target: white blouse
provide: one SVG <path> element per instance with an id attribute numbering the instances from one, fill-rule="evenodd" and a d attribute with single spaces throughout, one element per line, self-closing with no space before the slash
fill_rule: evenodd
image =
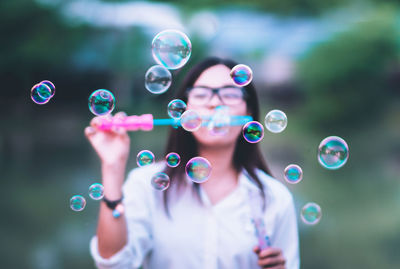
<path id="1" fill-rule="evenodd" d="M 161 192 L 151 188 L 150 181 L 153 174 L 163 169 L 165 165 L 157 164 L 134 169 L 129 174 L 123 188 L 125 212 L 128 229 L 128 244 L 107 260 L 99 255 L 96 235 L 92 238 L 90 246 L 91 253 L 99 269 L 121 269 L 142 268 L 184 269 L 261 268 L 257 265 L 258 257 L 252 250 L 258 243 L 252 220 L 252 213 L 248 197 L 249 191 L 258 191 L 257 187 L 244 171 L 240 174 L 238 184 L 235 190 L 213 206 L 200 186 L 200 193 L 201 203 L 195 196 L 190 182 L 178 197 L 170 195 L 169 207 L 171 218 L 168 218 L 165 212 Z M 258 175 L 264 187 L 266 195 L 266 208 L 262 216 L 265 224 L 266 233 L 269 237 L 272 246 L 282 249 L 286 262 L 286 269 L 299 269 L 299 248 L 297 224 L 292 195 L 283 184 L 259 170 Z"/>

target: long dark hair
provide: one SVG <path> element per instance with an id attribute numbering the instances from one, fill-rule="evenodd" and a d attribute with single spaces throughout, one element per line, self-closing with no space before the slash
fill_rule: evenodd
<path id="1" fill-rule="evenodd" d="M 175 152 L 179 154 L 181 158 L 181 163 L 177 168 L 166 167 L 164 172 L 168 174 L 171 179 L 171 184 L 176 184 L 178 190 L 187 183 L 185 172 L 185 164 L 192 158 L 198 156 L 198 151 L 197 142 L 192 133 L 186 131 L 181 128 L 176 129 L 171 128 L 168 141 L 166 148 L 166 155 L 170 152 Z M 270 175 L 272 175 L 267 165 L 257 144 L 248 143 L 241 135 L 237 140 L 233 158 L 233 164 L 238 173 L 245 169 L 260 191 L 265 202 L 265 195 L 262 183 L 258 177 L 256 171 L 257 169 L 261 170 Z M 237 63 L 231 60 L 214 57 L 209 57 L 194 66 L 188 73 L 176 94 L 175 98 L 180 99 L 187 102 L 187 97 L 186 92 L 187 88 L 192 87 L 203 71 L 213 66 L 222 64 L 226 66 L 230 69 L 234 67 Z M 254 120 L 259 121 L 259 108 L 258 99 L 254 85 L 251 83 L 244 87 L 246 91 L 246 99 L 247 109 Z M 170 216 L 168 207 L 169 195 L 172 188 L 168 188 L 163 194 L 164 207 L 168 216 Z M 193 185 L 195 193 L 199 195 L 199 184 L 195 183 Z"/>

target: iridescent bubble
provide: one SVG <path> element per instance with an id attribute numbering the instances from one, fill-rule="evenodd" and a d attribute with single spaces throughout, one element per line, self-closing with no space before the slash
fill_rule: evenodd
<path id="1" fill-rule="evenodd" d="M 190 41 L 188 37 L 183 33 L 179 31 L 175 30 L 166 30 L 161 32 L 155 36 L 152 42 L 152 54 L 155 61 L 159 64 L 164 66 L 169 69 L 178 69 L 185 65 L 190 58 L 192 46 Z"/>
<path id="2" fill-rule="evenodd" d="M 94 200 L 99 200 L 103 198 L 104 194 L 104 188 L 102 184 L 98 183 L 93 183 L 89 188 L 89 196 Z"/>
<path id="3" fill-rule="evenodd" d="M 287 166 L 284 171 L 284 175 L 285 179 L 288 183 L 295 184 L 301 181 L 303 177 L 303 173 L 301 167 L 295 164 L 291 164 Z"/>
<path id="4" fill-rule="evenodd" d="M 154 174 L 152 178 L 151 179 L 151 184 L 153 188 L 160 191 L 164 191 L 165 190 L 169 187 L 170 183 L 170 179 L 168 175 L 162 172 L 157 172 L 159 173 Z"/>
<path id="5" fill-rule="evenodd" d="M 272 111 L 268 112 L 265 118 L 265 125 L 267 129 L 271 132 L 275 133 L 279 133 L 283 131 L 286 128 L 287 124 L 287 118 L 285 113 L 279 110 L 270 110 Z"/>
<path id="6" fill-rule="evenodd" d="M 113 94 L 109 91 L 105 89 L 98 89 L 91 94 L 89 98 L 89 108 L 91 112 L 95 115 L 99 116 L 106 115 L 112 112 L 115 106 L 115 98 Z"/>
<path id="7" fill-rule="evenodd" d="M 178 119 L 181 117 L 182 113 L 184 113 L 186 109 L 187 106 L 186 106 L 185 102 L 179 99 L 175 99 L 171 101 L 170 101 L 168 105 L 168 114 L 171 118 Z"/>
<path id="8" fill-rule="evenodd" d="M 34 85 L 31 90 L 31 99 L 37 104 L 41 104 L 39 105 L 46 104 L 51 98 L 51 90 L 46 84 L 42 83 L 37 83 L 39 84 Z"/>
<path id="9" fill-rule="evenodd" d="M 182 128 L 186 130 L 192 132 L 197 130 L 201 127 L 202 123 L 202 119 L 201 117 L 196 111 L 192 110 L 186 110 L 182 115 L 180 119 L 180 121 Z"/>
<path id="10" fill-rule="evenodd" d="M 318 204 L 310 202 L 311 203 L 308 203 L 302 208 L 301 213 L 301 218 L 304 223 L 309 225 L 313 225 L 317 224 L 320 220 L 322 216 L 322 214 L 320 206 Z"/>
<path id="11" fill-rule="evenodd" d="M 341 168 L 347 162 L 349 155 L 349 148 L 346 142 L 341 138 L 337 136 L 330 136 L 322 140 L 318 148 L 318 161 L 324 168 L 333 170 Z"/>
<path id="12" fill-rule="evenodd" d="M 202 183 L 208 180 L 209 177 L 212 169 L 210 162 L 205 158 L 203 157 L 194 157 L 187 162 L 185 169 L 187 177 L 194 182 L 198 183 Z"/>
<path id="13" fill-rule="evenodd" d="M 154 94 L 161 94 L 168 90 L 171 84 L 172 80 L 172 76 L 169 70 L 163 66 L 159 65 L 155 65 L 148 69 L 148 70 L 145 75 L 145 86 L 148 91 Z"/>
<path id="14" fill-rule="evenodd" d="M 51 81 L 47 80 L 42 80 L 44 81 L 39 82 L 44 84 L 46 85 L 50 88 L 51 92 L 50 98 L 52 98 L 55 94 L 55 86 Z M 42 96 L 42 97 L 47 98 L 46 96 Z M 39 94 L 41 94 L 40 91 Z"/>
<path id="15" fill-rule="evenodd" d="M 249 84 L 252 81 L 253 75 L 251 68 L 249 66 L 242 64 L 241 64 L 234 66 L 231 70 L 230 75 L 233 80 L 234 83 L 239 86 L 245 86 Z"/>
<path id="16" fill-rule="evenodd" d="M 137 163 L 137 164 L 139 167 L 149 165 L 153 163 L 155 158 L 153 153 L 151 151 L 147 150 L 141 150 L 137 155 L 137 159 L 136 157 Z"/>
<path id="17" fill-rule="evenodd" d="M 229 131 L 231 123 L 231 120 L 229 111 L 229 107 L 225 106 L 220 106 L 216 107 L 215 112 L 212 116 L 209 122 L 207 127 L 211 135 L 218 135 L 222 136 L 227 134 Z"/>
<path id="18" fill-rule="evenodd" d="M 257 143 L 261 141 L 264 135 L 264 129 L 261 123 L 260 123 L 256 121 L 250 121 L 243 126 L 243 136 L 246 141 L 250 143 Z"/>
<path id="19" fill-rule="evenodd" d="M 85 208 L 86 204 L 86 201 L 84 197 L 80 195 L 74 195 L 70 200 L 70 206 L 73 211 L 81 211 Z"/>
<path id="20" fill-rule="evenodd" d="M 177 153 L 173 152 L 166 154 L 166 162 L 168 166 L 173 167 L 177 167 L 180 163 L 180 155 Z"/>

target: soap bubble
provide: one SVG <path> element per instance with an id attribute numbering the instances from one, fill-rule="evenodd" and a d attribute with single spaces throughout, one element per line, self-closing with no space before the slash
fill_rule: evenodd
<path id="1" fill-rule="evenodd" d="M 171 101 L 170 101 L 168 105 L 168 114 L 171 118 L 178 119 L 180 118 L 185 111 L 187 106 L 186 106 L 185 102 L 179 99 L 175 99 Z"/>
<path id="2" fill-rule="evenodd" d="M 173 152 L 166 154 L 166 162 L 168 166 L 173 167 L 177 167 L 180 163 L 180 155 L 177 153 Z"/>
<path id="3" fill-rule="evenodd" d="M 89 108 L 92 113 L 97 116 L 107 115 L 113 111 L 115 104 L 115 98 L 113 94 L 109 91 L 105 89 L 98 89 L 91 94 L 89 98 Z"/>
<path id="4" fill-rule="evenodd" d="M 169 70 L 163 66 L 159 65 L 155 65 L 148 69 L 148 70 L 145 75 L 145 86 L 148 91 L 154 94 L 161 94 L 168 90 L 171 84 L 172 78 L 172 76 Z"/>
<path id="5" fill-rule="evenodd" d="M 295 164 L 291 164 L 287 166 L 284 171 L 284 175 L 285 179 L 288 183 L 295 184 L 301 181 L 303 177 L 303 173 L 301 167 Z"/>
<path id="6" fill-rule="evenodd" d="M 180 119 L 180 121 L 182 128 L 186 130 L 192 132 L 197 130 L 201 127 L 202 123 L 202 119 L 201 117 L 196 111 L 192 110 L 186 110 L 182 115 Z"/>
<path id="7" fill-rule="evenodd" d="M 287 119 L 286 115 L 283 111 L 277 110 L 270 110 L 272 111 L 268 112 L 265 118 L 265 125 L 267 129 L 271 132 L 275 133 L 279 133 L 283 131 L 286 127 L 287 125 Z"/>
<path id="8" fill-rule="evenodd" d="M 164 66 L 169 69 L 178 69 L 185 65 L 189 59 L 191 54 L 191 43 L 188 37 L 183 33 L 179 31 L 175 30 L 166 30 L 161 32 L 155 36 L 152 42 L 152 54 L 155 61 L 159 64 Z"/>
<path id="9" fill-rule="evenodd" d="M 42 83 L 46 85 L 50 88 L 51 92 L 49 98 L 52 98 L 55 94 L 55 87 L 54 83 L 50 82 L 52 81 L 46 80 L 44 80 L 39 83 Z M 41 97 L 47 98 L 49 97 L 43 96 Z M 41 94 L 40 91 L 39 94 Z"/>
<path id="10" fill-rule="evenodd" d="M 102 184 L 98 183 L 93 183 L 89 188 L 89 196 L 94 200 L 99 200 L 103 198 L 104 194 L 104 188 Z"/>
<path id="11" fill-rule="evenodd" d="M 154 174 L 152 178 L 151 179 L 151 186 L 155 189 L 160 191 L 164 191 L 165 190 L 169 187 L 170 183 L 170 179 L 168 175 L 162 172 L 157 172 L 159 173 Z"/>
<path id="12" fill-rule="evenodd" d="M 335 136 L 330 136 L 322 140 L 318 148 L 318 161 L 324 168 L 333 170 L 341 168 L 347 161 L 349 156 L 349 149 L 347 143 L 342 138 Z"/>
<path id="13" fill-rule="evenodd" d="M 264 135 L 264 129 L 261 123 L 260 123 L 256 121 L 250 121 L 243 126 L 243 136 L 246 141 L 250 143 L 257 143 L 261 141 Z"/>
<path id="14" fill-rule="evenodd" d="M 318 204 L 310 202 L 311 203 L 308 203 L 302 208 L 301 213 L 301 218 L 304 223 L 310 225 L 314 225 L 318 223 L 320 221 L 322 214 L 320 206 Z"/>
<path id="15" fill-rule="evenodd" d="M 215 108 L 215 113 L 212 115 L 207 127 L 211 135 L 218 135 L 222 136 L 227 134 L 229 131 L 231 120 L 229 111 L 229 107 L 225 106 L 219 106 Z"/>
<path id="16" fill-rule="evenodd" d="M 251 68 L 249 66 L 242 64 L 241 64 L 234 66 L 231 70 L 230 75 L 233 80 L 234 83 L 239 86 L 245 86 L 249 84 L 252 80 L 253 76 Z"/>
<path id="17" fill-rule="evenodd" d="M 46 84 L 42 83 L 37 83 L 39 84 L 34 85 L 31 90 L 31 99 L 37 104 L 41 104 L 39 105 L 46 104 L 51 98 L 51 90 Z"/>
<path id="18" fill-rule="evenodd" d="M 70 206 L 73 211 L 81 211 L 85 208 L 86 204 L 86 201 L 84 197 L 80 195 L 74 195 L 70 200 Z"/>
<path id="19" fill-rule="evenodd" d="M 208 180 L 209 177 L 212 169 L 210 162 L 205 158 L 203 157 L 194 157 L 187 162 L 185 169 L 187 177 L 194 182 L 198 183 L 202 183 Z"/>
<path id="20" fill-rule="evenodd" d="M 137 155 L 137 159 L 136 157 L 137 163 L 137 164 L 139 167 L 149 165 L 153 163 L 155 158 L 153 153 L 151 151 L 147 150 L 141 150 Z"/>

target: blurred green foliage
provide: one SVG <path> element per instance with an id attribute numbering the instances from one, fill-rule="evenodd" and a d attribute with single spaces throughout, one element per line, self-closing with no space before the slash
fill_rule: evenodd
<path id="1" fill-rule="evenodd" d="M 393 101 L 389 93 L 391 89 L 388 80 L 388 73 L 390 69 L 399 59 L 398 48 L 396 42 L 399 33 L 396 25 L 397 15 L 395 10 L 386 7 L 377 10 L 366 19 L 338 34 L 318 46 L 303 57 L 299 64 L 299 78 L 307 99 L 307 113 L 310 125 L 307 127 L 333 131 L 340 129 L 358 128 L 373 121 L 379 120 L 386 109 L 385 103 Z M 365 117 L 367 111 L 369 116 Z"/>

